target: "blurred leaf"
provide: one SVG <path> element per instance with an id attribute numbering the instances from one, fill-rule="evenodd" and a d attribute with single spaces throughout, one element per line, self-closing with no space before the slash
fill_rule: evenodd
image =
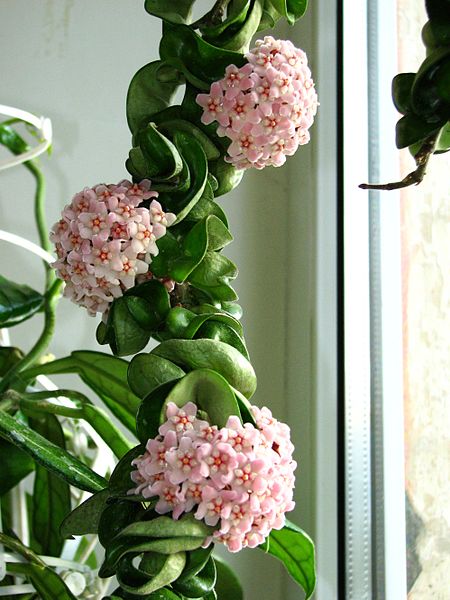
<path id="1" fill-rule="evenodd" d="M 412 108 L 415 113 L 424 117 L 431 123 L 444 122 L 450 118 L 450 106 L 448 102 L 440 96 L 437 86 L 436 77 L 441 69 L 450 63 L 450 47 L 438 47 L 423 62 L 418 71 L 411 89 L 411 104 Z"/>
<path id="2" fill-rule="evenodd" d="M 41 309 L 45 298 L 39 293 L 30 288 L 29 286 L 12 282 L 0 275 L 0 327 L 11 327 L 29 318 Z"/>
<path id="3" fill-rule="evenodd" d="M 208 89 L 213 82 L 222 78 L 228 65 L 235 64 L 238 68 L 246 63 L 244 56 L 235 52 L 220 49 L 206 42 L 189 27 L 185 25 L 176 25 L 165 22 L 163 28 L 163 35 L 160 45 L 160 53 L 161 59 L 183 72 L 186 78 L 191 84 L 200 89 Z"/>
<path id="4" fill-rule="evenodd" d="M 411 111 L 411 88 L 416 75 L 415 73 L 402 73 L 394 76 L 392 83 L 392 95 L 394 104 L 397 110 L 404 115 L 405 114 Z"/>
<path id="5" fill-rule="evenodd" d="M 230 386 L 224 378 L 214 371 L 207 369 L 197 369 L 189 373 L 178 382 L 168 394 L 161 410 L 160 419 L 160 423 L 166 422 L 166 408 L 168 403 L 172 402 L 181 408 L 188 402 L 192 402 L 200 409 L 206 412 L 211 423 L 216 425 L 220 428 L 226 426 L 229 416 L 241 416 L 235 396 Z"/>
<path id="6" fill-rule="evenodd" d="M 34 462 L 29 455 L 19 448 L 1 438 L 0 439 L 0 454 L 2 461 L 0 472 L 0 497 L 13 488 L 34 469 Z"/>
<path id="7" fill-rule="evenodd" d="M 64 543 L 59 531 L 60 526 L 65 517 L 71 512 L 70 487 L 65 481 L 37 463 L 35 475 L 32 502 L 33 506 L 32 515 L 32 525 L 34 538 L 39 544 L 41 554 L 59 557 Z M 30 427 L 50 442 L 65 450 L 65 443 L 63 430 L 56 416 L 47 413 L 40 418 L 30 420 Z"/>
<path id="8" fill-rule="evenodd" d="M 216 590 L 218 600 L 228 600 L 232 598 L 234 600 L 243 600 L 244 598 L 242 587 L 236 575 L 229 565 L 223 561 L 220 557 L 214 555 L 214 559 L 217 571 L 217 581 L 215 587 L 215 592 Z"/>
<path id="9" fill-rule="evenodd" d="M 183 377 L 185 373 L 181 368 L 168 360 L 151 354 L 139 354 L 133 358 L 130 362 L 128 370 L 128 380 L 130 387 L 138 397 L 143 398 L 160 385 Z M 172 312 L 177 309 L 172 309 Z"/>
<path id="10" fill-rule="evenodd" d="M 9 346 L 0 346 L 0 377 L 2 377 L 18 362 L 22 359 L 24 355 L 22 351 L 18 348 Z"/>
<path id="11" fill-rule="evenodd" d="M 168 340 L 163 342 L 150 352 L 152 354 L 163 357 L 188 370 L 203 369 L 212 369 L 224 377 L 232 387 L 238 390 L 248 398 L 252 396 L 256 388 L 256 378 L 253 368 L 249 362 L 239 351 L 225 343 L 206 339 L 199 339 L 195 340 Z"/>
<path id="12" fill-rule="evenodd" d="M 448 122 L 441 130 L 438 137 L 436 145 L 435 153 L 445 152 L 450 149 L 450 123 Z"/>
<path id="13" fill-rule="evenodd" d="M 24 573 L 39 594 L 41 600 L 76 600 L 72 593 L 59 576 L 49 567 L 31 550 L 22 544 L 19 539 L 8 536 L 0 531 L 0 543 L 14 552 L 16 552 L 23 556 L 28 563 L 19 563 L 20 573 Z"/>
<path id="14" fill-rule="evenodd" d="M 135 415 L 141 400 L 128 388 L 127 376 L 128 362 L 107 354 L 91 351 L 74 351 L 70 356 L 40 365 L 26 371 L 28 376 L 36 376 L 40 374 L 51 375 L 71 373 L 77 373 L 86 385 L 92 389 L 124 426 L 134 433 L 135 429 Z"/>
<path id="15" fill-rule="evenodd" d="M 178 87 L 182 82 L 178 71 L 160 61 L 156 61 L 148 64 L 143 67 L 136 73 L 131 81 L 128 91 L 126 104 L 128 125 L 133 134 L 148 124 L 154 114 L 159 112 L 166 108 L 170 103 Z M 158 74 L 165 76 L 158 78 Z"/>
<path id="16" fill-rule="evenodd" d="M 306 533 L 292 523 L 286 520 L 286 525 L 280 530 L 272 530 L 267 540 L 260 548 L 282 561 L 291 576 L 303 589 L 306 595 L 306 600 L 311 597 L 314 591 L 316 579 L 315 570 L 315 560 L 314 545 L 312 541 Z"/>
<path id="17" fill-rule="evenodd" d="M 178 0 L 175 2 L 167 2 L 167 0 L 145 0 L 145 9 L 148 13 L 174 23 L 190 23 L 191 10 L 195 0 Z"/>
<path id="18" fill-rule="evenodd" d="M 63 538 L 67 538 L 73 535 L 84 535 L 97 533 L 100 517 L 102 512 L 105 507 L 110 494 L 109 488 L 97 492 L 78 506 L 69 514 L 65 518 L 62 522 L 60 528 L 60 534 Z"/>
<path id="19" fill-rule="evenodd" d="M 145 447 L 141 445 L 138 445 L 123 456 L 116 466 L 109 480 L 109 490 L 111 496 L 119 496 L 126 495 L 129 490 L 133 485 L 130 474 L 136 468 L 130 463 L 137 457 L 145 453 Z"/>
<path id="20" fill-rule="evenodd" d="M 35 461 L 68 483 L 80 489 L 92 492 L 98 491 L 106 486 L 106 481 L 84 464 L 61 448 L 17 420 L 5 412 L 0 411 L 0 435 L 28 453 Z"/>

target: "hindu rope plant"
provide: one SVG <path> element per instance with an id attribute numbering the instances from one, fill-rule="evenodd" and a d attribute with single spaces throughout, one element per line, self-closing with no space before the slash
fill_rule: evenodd
<path id="1" fill-rule="evenodd" d="M 63 294 L 101 319 L 97 329 L 97 342 L 109 345 L 112 353 L 76 351 L 62 359 L 39 361 L 48 341 L 48 335 L 30 358 L 20 354 L 3 369 L 0 433 L 7 441 L 67 483 L 94 494 L 66 515 L 59 528 L 62 537 L 96 534 L 106 551 L 99 578 L 117 577 L 118 587 L 109 598 L 174 600 L 179 599 L 227 600 L 243 598 L 242 588 L 228 565 L 212 552 L 214 543 L 221 543 L 231 552 L 257 547 L 280 559 L 309 598 L 315 587 L 314 548 L 311 539 L 284 516 L 294 508 L 293 496 L 295 464 L 289 427 L 275 418 L 267 407 L 259 408 L 250 402 L 257 385 L 239 318 L 242 312 L 231 284 L 238 269 L 221 251 L 232 239 L 226 217 L 216 199 L 238 186 L 245 169 L 281 166 L 308 138 L 319 103 L 305 53 L 288 41 L 266 36 L 249 46 L 254 35 L 284 17 L 292 24 L 306 11 L 306 0 L 218 0 L 204 16 L 192 24 L 190 17 L 193 0 L 170 3 L 146 0 L 146 12 L 163 19 L 160 59 L 143 66 L 131 80 L 127 98 L 127 118 L 133 142 L 126 164 L 131 180 L 85 187 L 68 202 L 50 235 L 57 257 L 48 278 L 48 292 L 33 307 L 21 305 L 2 325 L 13 325 L 13 317 L 27 318 L 43 305 L 50 315 L 62 281 L 66 283 Z M 37 376 L 76 372 L 123 425 L 129 436 L 112 430 L 100 410 L 74 390 L 52 391 L 51 397 L 64 396 L 74 402 L 74 418 L 86 418 L 120 458 L 108 481 L 95 474 L 88 465 L 45 439 L 28 415 L 57 409 L 46 391 L 29 391 Z M 15 152 L 10 140 L 19 136 L 5 123 L 2 142 Z M 171 104 L 178 87 L 185 87 L 180 105 Z M 159 343 L 149 352 L 142 352 L 151 338 Z M 72 598 L 68 588 L 60 598 Z M 3 535 L 3 544 L 13 543 Z"/>

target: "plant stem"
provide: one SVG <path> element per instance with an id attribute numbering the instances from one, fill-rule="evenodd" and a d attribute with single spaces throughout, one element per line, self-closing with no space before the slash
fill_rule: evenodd
<path id="1" fill-rule="evenodd" d="M 43 331 L 35 344 L 27 354 L 8 371 L 0 383 L 0 392 L 4 392 L 9 387 L 11 383 L 15 382 L 19 377 L 20 372 L 33 365 L 39 358 L 47 348 L 54 333 L 56 317 L 56 305 L 59 298 L 61 289 L 63 282 L 60 280 L 55 280 L 45 296 L 44 311 L 45 315 Z"/>
<path id="2" fill-rule="evenodd" d="M 50 253 L 52 252 L 52 246 L 49 239 L 49 233 L 46 224 L 45 211 L 44 207 L 45 201 L 46 185 L 44 175 L 37 165 L 35 161 L 28 161 L 24 165 L 32 174 L 36 181 L 36 188 L 34 210 L 35 219 L 39 237 L 40 246 L 45 250 Z M 44 266 L 46 273 L 46 285 L 45 290 L 48 291 L 53 283 L 55 279 L 54 271 L 47 262 L 44 261 Z"/>
<path id="3" fill-rule="evenodd" d="M 420 149 L 415 156 L 415 159 L 417 168 L 400 181 L 383 184 L 360 184 L 359 188 L 363 189 L 382 190 L 390 191 L 407 187 L 420 184 L 426 175 L 426 169 L 430 158 L 434 151 L 438 134 L 434 134 L 425 140 Z"/>

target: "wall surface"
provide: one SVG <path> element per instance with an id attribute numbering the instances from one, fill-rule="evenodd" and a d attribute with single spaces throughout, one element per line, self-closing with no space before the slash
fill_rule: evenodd
<path id="1" fill-rule="evenodd" d="M 161 22 L 145 14 L 141 1 L 101 0 L 0 0 L 0 71 L 1 91 L 0 102 L 50 117 L 54 131 L 53 156 L 40 159 L 48 181 L 47 208 L 48 223 L 56 222 L 60 211 L 74 193 L 86 186 L 102 182 L 115 182 L 127 176 L 123 163 L 131 144 L 125 118 L 125 98 L 130 78 L 142 65 L 156 59 Z M 329 329 L 324 340 L 313 339 L 315 290 L 315 212 L 311 203 L 317 177 L 313 175 L 312 146 L 299 151 L 288 167 L 246 174 L 240 187 L 221 201 L 236 240 L 225 253 L 239 265 L 240 273 L 236 286 L 244 312 L 246 338 L 258 379 L 257 404 L 270 406 L 280 418 L 290 417 L 294 438 L 299 448 L 297 498 L 299 508 L 296 520 L 314 534 L 316 488 L 326 490 L 330 482 L 316 482 L 311 474 L 317 459 L 313 450 L 315 414 L 309 408 L 317 381 L 322 386 L 327 377 L 333 377 L 334 364 L 328 367 L 328 344 L 333 344 L 333 332 Z M 32 213 L 33 182 L 22 167 L 0 173 L 0 227 L 37 242 Z M 302 597 L 288 582 L 288 577 L 275 560 L 253 550 L 251 562 L 248 551 L 232 558 L 247 590 L 246 600 L 277 600 Z M 50 351 L 59 357 L 79 348 L 99 349 L 94 336 L 96 321 L 66 299 L 58 307 L 58 331 Z M 43 273 L 38 259 L 0 242 L 1 274 L 41 290 Z M 39 317 L 13 331 L 13 343 L 26 349 L 32 345 L 42 325 Z M 308 52 L 313 14 L 290 32 Z M 319 600 L 333 600 L 333 564 L 322 566 L 325 579 L 332 572 Z M 322 364 L 313 364 L 314 351 L 322 357 L 325 375 L 319 379 L 317 374 Z M 333 556 L 334 533 L 330 530 L 325 556 Z M 328 279 L 325 291 L 333 305 L 333 281 Z M 76 378 L 69 378 L 60 385 L 78 385 Z M 331 99 L 323 97 L 321 101 L 325 112 Z M 329 512 L 333 510 L 334 500 L 324 508 Z"/>

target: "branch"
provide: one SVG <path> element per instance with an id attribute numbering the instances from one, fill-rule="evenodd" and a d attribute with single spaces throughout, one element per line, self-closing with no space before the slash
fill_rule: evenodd
<path id="1" fill-rule="evenodd" d="M 426 139 L 415 156 L 416 169 L 410 173 L 403 179 L 401 181 L 384 184 L 360 184 L 359 188 L 363 189 L 382 190 L 388 191 L 407 187 L 420 184 L 426 175 L 426 170 L 430 157 L 434 152 L 439 131 Z"/>

